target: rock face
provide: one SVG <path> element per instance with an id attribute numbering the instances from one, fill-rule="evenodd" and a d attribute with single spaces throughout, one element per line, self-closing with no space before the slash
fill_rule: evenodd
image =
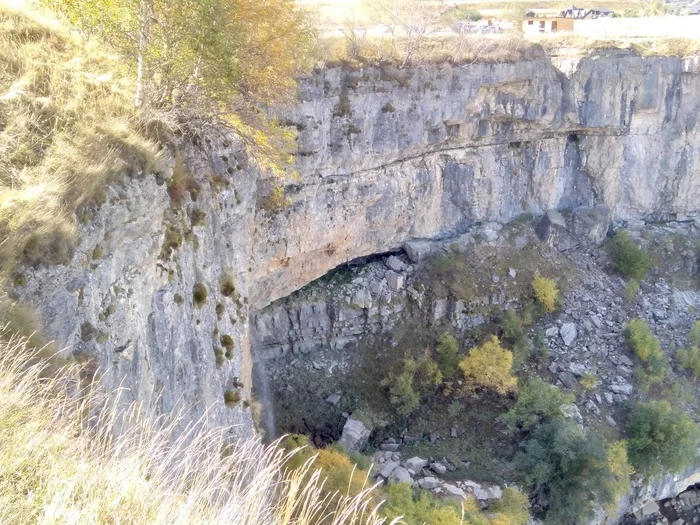
<path id="1" fill-rule="evenodd" d="M 262 239 L 253 268 L 256 288 L 252 304 L 257 307 L 286 295 L 342 263 L 364 255 L 395 250 L 411 239 L 423 239 L 459 233 L 477 221 L 506 222 L 524 213 L 606 204 L 615 219 L 667 218 L 695 216 L 700 195 L 699 160 L 700 65 L 691 59 L 645 58 L 620 54 L 614 56 L 555 60 L 545 58 L 514 64 L 474 64 L 464 67 L 432 65 L 414 69 L 370 68 L 354 71 L 339 69 L 324 70 L 301 84 L 299 105 L 284 117 L 300 128 L 298 166 L 302 178 L 286 187 L 292 203 L 288 210 L 260 225 L 257 235 Z M 426 246 L 407 245 L 408 257 L 420 259 Z"/>
<path id="2" fill-rule="evenodd" d="M 372 254 L 398 251 L 403 244 L 412 262 L 429 254 L 430 244 L 411 242 L 460 234 L 476 222 L 504 223 L 524 213 L 606 204 L 613 219 L 674 218 L 695 217 L 700 196 L 700 66 L 697 61 L 674 58 L 645 58 L 622 54 L 595 58 L 552 60 L 545 57 L 527 62 L 462 66 L 432 65 L 414 69 L 379 67 L 350 71 L 340 68 L 321 71 L 301 83 L 298 103 L 286 116 L 299 130 L 297 159 L 300 178 L 286 183 L 287 206 L 280 210 L 270 209 L 272 181 L 261 177 L 229 140 L 209 137 L 180 151 L 188 181 L 184 198 L 174 205 L 168 193 L 172 172 L 135 177 L 109 189 L 107 199 L 80 229 L 81 242 L 69 266 L 23 268 L 27 285 L 13 290 L 15 298 L 38 311 L 48 338 L 69 353 L 83 356 L 101 371 L 104 388 L 124 387 L 126 400 L 151 400 L 162 413 L 186 406 L 189 421 L 206 416 L 207 424 L 229 425 L 234 437 L 253 434 L 252 420 L 246 406 L 225 407 L 222 393 L 239 388 L 248 402 L 252 379 L 248 316 L 347 261 Z M 395 268 L 386 286 L 410 294 Z M 346 323 L 359 315 L 349 307 L 341 313 Z M 372 308 L 367 295 L 355 298 L 361 308 Z M 592 218 L 574 219 L 572 229 Z M 486 232 L 486 239 L 498 234 L 495 226 Z"/>

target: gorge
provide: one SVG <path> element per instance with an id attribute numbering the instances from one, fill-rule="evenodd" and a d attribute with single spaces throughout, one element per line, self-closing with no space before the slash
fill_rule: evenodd
<path id="1" fill-rule="evenodd" d="M 700 225 L 700 57 L 644 57 L 625 50 L 601 50 L 588 55 L 537 56 L 506 63 L 432 64 L 401 69 L 394 66 L 336 67 L 319 70 L 300 82 L 297 105 L 279 112 L 281 120 L 297 130 L 296 176 L 282 181 L 260 172 L 232 138 L 214 133 L 182 138 L 167 152 L 168 166 L 162 173 L 144 173 L 109 188 L 106 200 L 80 228 L 80 243 L 69 265 L 21 267 L 22 283 L 11 290 L 16 299 L 37 311 L 46 337 L 65 353 L 89 361 L 106 390 L 124 389 L 124 400 L 153 401 L 161 412 L 185 409 L 189 421 L 205 418 L 208 424 L 228 426 L 233 438 L 254 436 L 254 362 L 299 356 L 357 343 L 361 334 L 391 332 L 409 307 L 436 320 L 449 316 L 464 331 L 474 327 L 477 314 L 447 297 L 429 296 L 423 304 L 410 276 L 430 254 L 449 252 L 451 244 L 501 251 L 534 249 L 529 267 L 506 266 L 483 295 L 503 294 L 509 269 L 521 276 L 567 265 L 533 247 L 559 242 L 534 230 L 541 216 L 551 210 L 562 211 L 580 252 L 592 290 L 604 265 L 597 251 L 611 225 L 637 231 L 653 225 L 664 240 L 679 232 L 689 242 L 678 249 L 686 279 L 642 292 L 675 305 L 683 298 L 689 301 L 671 332 L 688 329 L 692 316 L 687 307 L 697 308 L 697 255 L 693 247 Z M 330 308 L 314 294 L 327 281 L 312 282 L 349 263 L 372 274 L 362 282 L 345 279 L 328 291 L 340 306 Z M 578 322 L 589 308 L 567 298 L 568 322 Z M 554 377 L 561 377 L 566 357 L 553 354 Z M 654 499 L 670 498 L 698 481 L 689 474 L 687 484 Z M 292 316 L 287 304 L 294 293 L 303 300 Z M 239 392 L 240 403 L 225 403 L 226 392 Z M 622 284 L 611 277 L 607 289 L 622 293 Z M 184 197 L 173 199 L 174 182 L 185 188 Z M 653 316 L 651 303 L 630 309 Z M 610 312 L 622 303 L 608 294 Z M 506 305 L 508 297 L 480 305 Z M 275 198 L 277 185 L 283 184 L 284 198 Z M 606 385 L 621 385 L 612 374 Z M 624 320 L 601 315 L 619 325 Z M 576 216 L 585 224 L 577 231 Z M 590 224 L 601 226 L 593 236 Z M 490 267 L 482 278 L 492 280 Z"/>

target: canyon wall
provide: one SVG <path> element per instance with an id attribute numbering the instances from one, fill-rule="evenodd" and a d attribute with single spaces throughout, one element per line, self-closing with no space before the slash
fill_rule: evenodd
<path id="1" fill-rule="evenodd" d="M 249 435 L 254 431 L 248 405 L 252 377 L 248 315 L 341 265 L 360 256 L 397 250 L 409 239 L 449 237 L 480 221 L 506 222 L 524 213 L 606 203 L 617 220 L 695 218 L 700 191 L 700 59 L 646 58 L 620 53 L 585 58 L 539 59 L 505 64 L 431 65 L 401 70 L 391 67 L 322 70 L 301 82 L 298 104 L 283 117 L 298 129 L 297 177 L 284 184 L 288 203 L 281 209 L 270 209 L 268 196 L 275 182 L 259 176 L 227 139 L 218 136 L 181 147 L 182 168 L 192 177 L 184 203 L 172 202 L 173 168 L 161 174 L 137 176 L 109 189 L 107 201 L 81 225 L 81 242 L 69 266 L 24 268 L 25 284 L 13 288 L 15 298 L 37 309 L 47 336 L 68 353 L 85 356 L 100 370 L 106 389 L 125 388 L 127 399 L 156 400 L 160 410 L 187 409 L 189 419 L 204 418 L 213 424 L 233 425 L 232 435 Z M 243 403 L 224 405 L 224 391 L 242 391 Z M 201 284 L 207 289 L 206 298 L 194 292 Z M 233 283 L 235 294 L 221 284 Z"/>

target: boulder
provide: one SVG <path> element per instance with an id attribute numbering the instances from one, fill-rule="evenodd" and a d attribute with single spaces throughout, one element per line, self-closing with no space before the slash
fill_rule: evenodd
<path id="1" fill-rule="evenodd" d="M 576 325 L 573 323 L 565 323 L 560 327 L 559 333 L 563 341 L 566 346 L 571 346 L 576 338 L 577 334 Z"/>
<path id="2" fill-rule="evenodd" d="M 408 241 L 403 245 L 403 249 L 411 261 L 412 262 L 416 263 L 421 261 L 428 257 L 432 252 L 434 248 L 433 244 L 428 241 Z"/>
<path id="3" fill-rule="evenodd" d="M 583 424 L 583 419 L 579 409 L 575 404 L 565 404 L 560 406 L 560 410 L 563 415 L 567 418 L 572 420 L 578 424 Z"/>
<path id="4" fill-rule="evenodd" d="M 382 467 L 380 471 L 379 470 L 379 475 L 385 479 L 389 479 L 395 469 L 399 468 L 399 463 L 392 461 L 387 461 Z"/>
<path id="5" fill-rule="evenodd" d="M 464 490 L 452 484 L 444 483 L 442 487 L 446 493 L 450 496 L 456 497 L 464 500 L 467 496 Z"/>
<path id="6" fill-rule="evenodd" d="M 563 383 L 565 387 L 570 389 L 574 389 L 579 385 L 574 375 L 571 372 L 565 371 L 558 374 L 558 379 Z"/>
<path id="7" fill-rule="evenodd" d="M 440 483 L 438 479 L 434 477 L 425 477 L 417 480 L 418 486 L 422 489 L 427 490 L 431 490 L 439 486 Z"/>
<path id="8" fill-rule="evenodd" d="M 566 221 L 562 215 L 557 210 L 549 210 L 542 218 L 536 228 L 536 233 L 542 242 L 554 247 L 561 252 L 572 248 L 577 244 L 572 236 L 568 231 Z"/>
<path id="9" fill-rule="evenodd" d="M 569 369 L 576 377 L 580 377 L 588 373 L 589 371 L 587 365 L 580 363 L 570 363 L 569 365 Z"/>
<path id="10" fill-rule="evenodd" d="M 395 443 L 382 443 L 380 446 L 380 450 L 385 451 L 396 452 L 399 448 L 399 444 Z"/>
<path id="11" fill-rule="evenodd" d="M 400 272 L 404 270 L 406 265 L 397 257 L 392 255 L 386 259 L 385 264 L 389 269 L 396 272 Z"/>
<path id="12" fill-rule="evenodd" d="M 611 213 L 609 207 L 604 204 L 593 207 L 581 207 L 574 209 L 570 217 L 568 225 L 570 233 L 573 234 L 580 245 L 587 248 L 592 248 L 601 246 L 605 240 L 609 229 Z"/>
<path id="13" fill-rule="evenodd" d="M 335 406 L 337 406 L 341 400 L 341 396 L 338 394 L 331 394 L 326 400 L 326 402 Z"/>
<path id="14" fill-rule="evenodd" d="M 418 457 L 412 457 L 404 462 L 405 468 L 412 470 L 415 472 L 420 472 L 420 470 L 428 465 L 428 461 Z"/>
<path id="15" fill-rule="evenodd" d="M 629 395 L 633 393 L 634 389 L 633 385 L 625 382 L 618 382 L 610 385 L 610 390 L 615 393 L 620 394 Z"/>
<path id="16" fill-rule="evenodd" d="M 351 417 L 346 420 L 339 442 L 349 452 L 359 452 L 364 446 L 371 433 L 371 431 L 365 427 L 363 423 Z"/>
<path id="17" fill-rule="evenodd" d="M 411 484 L 413 483 L 413 479 L 407 469 L 400 466 L 397 466 L 388 477 L 388 483 L 406 483 Z"/>
<path id="18" fill-rule="evenodd" d="M 461 485 L 467 489 L 467 491 L 474 495 L 475 498 L 480 501 L 486 501 L 495 499 L 499 499 L 502 497 L 503 493 L 502 489 L 496 485 L 492 485 L 480 484 L 470 480 L 461 482 Z"/>
<path id="19" fill-rule="evenodd" d="M 388 270 L 385 274 L 385 277 L 387 281 L 389 288 L 395 291 L 401 290 L 404 286 L 404 276 L 392 270 Z"/>
<path id="20" fill-rule="evenodd" d="M 435 462 L 430 465 L 431 470 L 433 470 L 436 474 L 441 475 L 445 474 L 447 470 L 446 466 L 439 462 Z"/>

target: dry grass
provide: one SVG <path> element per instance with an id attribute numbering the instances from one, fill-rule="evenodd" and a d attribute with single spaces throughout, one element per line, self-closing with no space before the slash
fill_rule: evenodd
<path id="1" fill-rule="evenodd" d="M 429 36 L 420 40 L 414 53 L 405 65 L 417 65 L 435 63 L 448 63 L 460 65 L 478 62 L 489 63 L 499 63 L 533 59 L 545 55 L 540 46 L 512 35 L 456 35 L 452 36 Z M 359 52 L 350 53 L 348 40 L 344 38 L 326 38 L 319 42 L 316 51 L 319 64 L 326 67 L 342 65 L 348 67 L 358 67 L 381 64 L 403 65 L 408 44 L 407 38 L 399 37 L 395 40 L 394 54 L 390 53 L 391 44 L 389 39 L 380 39 L 373 37 L 359 39 L 358 46 Z"/>
<path id="2" fill-rule="evenodd" d="M 49 379 L 41 377 L 45 361 L 27 367 L 24 343 L 18 339 L 0 344 L 0 523 L 83 524 L 103 523 L 140 524 L 292 524 L 381 524 L 367 487 L 356 497 L 324 496 L 323 481 L 310 460 L 299 470 L 285 472 L 283 466 L 290 456 L 275 445 L 265 446 L 255 440 L 230 444 L 226 442 L 227 429 L 203 431 L 200 425 L 191 425 L 181 435 L 173 433 L 177 421 L 151 418 L 140 406 L 120 410 L 98 393 L 80 389 L 79 368 L 65 369 L 62 374 Z"/>
<path id="3" fill-rule="evenodd" d="M 144 137 L 145 124 L 132 103 L 132 81 L 121 70 L 117 59 L 70 35 L 55 22 L 24 11 L 16 11 L 0 2 L 0 260 L 5 271 L 18 263 L 65 263 L 70 259 L 76 238 L 76 210 L 104 199 L 104 186 L 123 175 L 144 173 L 153 170 L 159 159 L 157 145 Z"/>
<path id="4" fill-rule="evenodd" d="M 467 65 L 473 63 L 507 63 L 534 59 L 563 53 L 573 56 L 597 55 L 612 50 L 622 50 L 642 56 L 669 56 L 688 57 L 700 54 L 700 39 L 675 38 L 637 39 L 632 42 L 618 39 L 594 39 L 574 34 L 544 35 L 528 35 L 521 37 L 514 34 L 497 35 L 472 35 L 428 36 L 419 43 L 417 51 L 405 65 L 442 64 Z M 322 67 L 334 67 L 341 66 L 353 69 L 373 65 L 388 64 L 402 66 L 405 58 L 406 39 L 397 37 L 394 53 L 389 54 L 390 40 L 371 37 L 359 39 L 356 52 L 351 52 L 348 39 L 341 37 L 334 37 L 321 40 L 316 49 L 318 64 Z"/>

